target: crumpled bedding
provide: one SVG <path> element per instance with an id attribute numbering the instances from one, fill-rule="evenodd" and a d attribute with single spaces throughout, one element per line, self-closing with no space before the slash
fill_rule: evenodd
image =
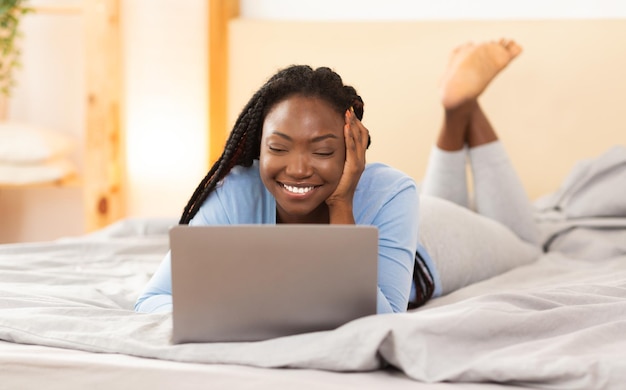
<path id="1" fill-rule="evenodd" d="M 539 388 L 586 389 L 620 388 L 626 381 L 626 256 L 623 237 L 626 226 L 626 215 L 588 215 L 569 218 L 566 209 L 577 201 L 565 202 L 544 203 L 538 207 L 538 216 L 551 214 L 542 223 L 557 221 L 546 229 L 549 251 L 537 261 L 433 300 L 423 307 L 408 313 L 365 317 L 331 331 L 305 334 L 252 343 L 170 344 L 171 318 L 169 314 L 139 314 L 132 311 L 134 301 L 167 250 L 167 228 L 176 221 L 129 219 L 90 235 L 47 243 L 0 245 L 0 340 L 97 352 L 104 352 L 187 362 L 240 364 L 262 367 L 292 367 L 339 371 L 370 371 L 393 365 L 410 378 L 424 382 L 498 382 Z M 614 179 L 623 169 L 617 168 L 592 184 L 623 194 L 623 181 Z M 626 150 L 622 149 L 624 160 L 611 156 L 617 166 L 626 167 Z M 606 163 L 602 156 L 590 163 Z M 626 210 L 622 203 L 614 210 Z"/>

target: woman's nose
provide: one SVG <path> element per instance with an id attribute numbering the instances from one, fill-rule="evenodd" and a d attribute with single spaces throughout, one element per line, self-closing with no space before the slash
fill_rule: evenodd
<path id="1" fill-rule="evenodd" d="M 289 159 L 288 163 L 286 167 L 286 173 L 291 177 L 297 179 L 304 178 L 308 177 L 312 175 L 312 167 L 309 158 L 304 154 L 294 153 Z"/>

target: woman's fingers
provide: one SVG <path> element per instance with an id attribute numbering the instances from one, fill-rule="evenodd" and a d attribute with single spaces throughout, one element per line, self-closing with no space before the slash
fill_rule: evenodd
<path id="1" fill-rule="evenodd" d="M 342 176 L 335 191 L 327 200 L 327 204 L 334 204 L 347 202 L 351 204 L 359 179 L 365 167 L 365 154 L 368 132 L 351 110 L 347 110 L 345 114 L 344 134 L 346 149 L 346 154 Z"/>
<path id="2" fill-rule="evenodd" d="M 360 122 L 352 110 L 353 109 L 346 110 L 346 129 L 345 134 L 347 150 L 355 150 L 359 155 L 364 157 L 369 137 L 369 132 L 365 126 Z"/>

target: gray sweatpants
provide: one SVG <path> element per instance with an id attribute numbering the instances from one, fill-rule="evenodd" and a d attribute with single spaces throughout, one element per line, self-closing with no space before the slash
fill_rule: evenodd
<path id="1" fill-rule="evenodd" d="M 436 269 L 436 277 L 441 285 L 436 288 L 436 295 L 448 293 L 464 286 L 496 275 L 518 266 L 534 261 L 539 254 L 539 231 L 533 217 L 532 206 L 501 142 L 495 141 L 478 147 L 452 152 L 444 151 L 436 147 L 432 149 L 425 178 L 421 185 L 420 238 L 431 257 Z M 469 194 L 467 178 L 467 164 L 469 164 L 473 181 L 473 195 Z"/>

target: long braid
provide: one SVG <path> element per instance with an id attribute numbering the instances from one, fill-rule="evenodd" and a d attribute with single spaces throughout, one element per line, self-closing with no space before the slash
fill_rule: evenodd
<path id="1" fill-rule="evenodd" d="M 238 117 L 225 145 L 223 153 L 199 184 L 185 207 L 179 223 L 188 224 L 198 211 L 206 199 L 215 189 L 219 182 L 225 178 L 234 166 L 250 167 L 259 156 L 263 122 L 270 109 L 276 104 L 292 95 L 300 94 L 304 96 L 318 97 L 327 101 L 342 115 L 348 108 L 353 107 L 358 120 L 363 118 L 363 101 L 353 88 L 349 86 L 344 86 L 340 76 L 328 68 L 324 67 L 315 69 L 305 65 L 294 65 L 280 71 L 273 76 L 257 91 L 246 105 Z"/>

